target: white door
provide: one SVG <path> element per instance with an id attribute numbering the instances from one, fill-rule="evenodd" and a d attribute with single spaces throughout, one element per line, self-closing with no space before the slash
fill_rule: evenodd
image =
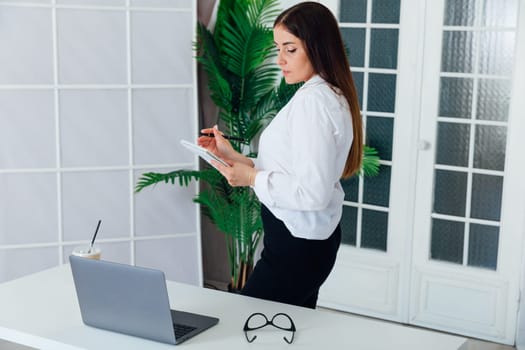
<path id="1" fill-rule="evenodd" d="M 403 41 L 403 31 L 407 24 L 400 25 L 401 1 L 391 1 L 384 7 L 380 2 L 365 1 L 336 1 L 326 2 L 338 17 L 343 38 L 348 48 L 353 75 L 360 99 L 363 121 L 366 127 L 366 143 L 376 148 L 381 156 L 381 169 L 378 177 L 353 178 L 342 183 L 346 193 L 342 223 L 343 241 L 334 270 L 320 292 L 320 305 L 357 313 L 403 322 L 408 318 L 408 299 L 404 296 L 408 295 L 410 256 L 410 219 L 407 215 L 411 202 L 410 197 L 412 172 L 404 170 L 414 165 L 415 153 L 409 156 L 411 135 L 417 131 L 407 119 L 411 118 L 400 104 L 401 99 L 411 100 L 402 95 L 407 89 L 400 86 L 410 86 L 412 75 L 402 73 L 409 70 L 414 63 L 413 55 L 402 56 L 397 53 L 415 49 L 403 47 L 410 44 L 407 40 Z M 409 108 L 414 108 L 412 103 L 404 103 Z"/>
<path id="2" fill-rule="evenodd" d="M 518 22 L 525 23 L 523 1 L 470 0 L 394 1 L 367 0 L 361 1 L 342 1 L 333 7 L 341 22 L 342 34 L 347 36 L 351 63 L 359 90 L 367 134 L 367 143 L 379 149 L 382 162 L 380 178 L 355 179 L 346 184 L 347 199 L 343 221 L 344 240 L 335 269 L 321 291 L 320 305 L 510 344 L 514 344 L 524 228 L 525 190 L 521 181 L 525 172 L 521 150 L 525 149 L 523 113 L 524 105 L 518 94 L 525 81 L 523 70 L 524 31 L 518 32 Z"/>
<path id="3" fill-rule="evenodd" d="M 512 101 L 517 106 L 520 93 L 512 88 L 516 47 L 518 2 L 493 0 L 461 2 L 439 1 L 427 1 L 425 28 L 425 43 L 442 43 L 428 46 L 424 50 L 419 140 L 421 147 L 417 161 L 416 205 L 414 214 L 413 255 L 411 282 L 410 322 L 416 324 L 512 344 L 515 338 L 516 315 L 518 307 L 523 213 L 515 213 L 515 206 L 522 201 L 523 193 L 519 191 L 521 179 L 515 177 L 516 172 L 523 172 L 523 157 L 516 152 L 525 148 L 525 144 L 512 121 L 523 118 L 522 110 L 510 109 Z"/>

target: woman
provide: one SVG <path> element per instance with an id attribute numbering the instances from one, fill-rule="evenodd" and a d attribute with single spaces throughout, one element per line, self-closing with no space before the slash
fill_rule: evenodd
<path id="1" fill-rule="evenodd" d="M 232 186 L 252 186 L 262 205 L 261 213 L 264 227 L 264 249 L 242 292 L 245 295 L 312 308 L 316 307 L 319 288 L 328 276 L 334 265 L 341 238 L 340 223 L 344 193 L 339 180 L 353 175 L 360 167 L 362 156 L 362 126 L 357 96 L 337 22 L 331 12 L 320 3 L 304 2 L 290 8 L 279 15 L 274 24 L 274 40 L 278 53 L 277 61 L 288 84 L 305 83 L 265 129 L 260 138 L 258 158 L 252 159 L 236 152 L 216 127 L 202 130 L 203 133 L 213 133 L 215 137 L 201 136 L 198 143 L 229 163 L 230 168 L 214 162 L 216 167 Z"/>

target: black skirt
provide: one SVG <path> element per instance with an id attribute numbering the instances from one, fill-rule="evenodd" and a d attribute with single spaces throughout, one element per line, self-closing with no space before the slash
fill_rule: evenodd
<path id="1" fill-rule="evenodd" d="M 264 230 L 264 246 L 261 256 L 241 293 L 248 296 L 312 308 L 316 306 L 319 289 L 330 273 L 335 263 L 337 253 L 341 240 L 341 232 L 339 224 L 327 240 L 312 240 L 294 237 L 281 220 L 277 219 L 263 204 L 261 211 Z"/>

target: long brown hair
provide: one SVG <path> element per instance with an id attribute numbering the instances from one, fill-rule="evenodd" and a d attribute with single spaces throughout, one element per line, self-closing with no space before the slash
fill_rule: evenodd
<path id="1" fill-rule="evenodd" d="M 302 2 L 282 12 L 274 22 L 274 28 L 280 24 L 290 33 L 303 41 L 309 59 L 316 73 L 332 86 L 338 88 L 347 100 L 351 114 L 353 129 L 353 141 L 346 162 L 342 178 L 348 178 L 357 172 L 361 167 L 363 147 L 363 134 L 359 103 L 357 94 L 340 31 L 336 20 L 332 13 L 324 6 L 315 2 Z"/>

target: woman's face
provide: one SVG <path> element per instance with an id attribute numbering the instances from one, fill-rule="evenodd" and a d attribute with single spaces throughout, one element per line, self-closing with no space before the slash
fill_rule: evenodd
<path id="1" fill-rule="evenodd" d="M 312 64 L 307 56 L 306 49 L 301 39 L 288 32 L 283 25 L 278 25 L 273 29 L 274 41 L 278 52 L 277 63 L 280 67 L 287 84 L 293 84 L 306 81 L 312 77 L 315 73 Z"/>

